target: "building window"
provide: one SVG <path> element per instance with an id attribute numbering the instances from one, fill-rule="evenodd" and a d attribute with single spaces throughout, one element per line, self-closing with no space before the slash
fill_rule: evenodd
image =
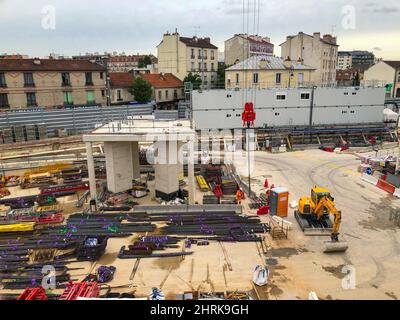
<path id="1" fill-rule="evenodd" d="M 30 87 L 35 86 L 33 78 L 33 74 L 31 73 L 24 73 L 24 86 L 26 87 Z"/>
<path id="2" fill-rule="evenodd" d="M 92 104 L 95 103 L 94 91 L 87 91 L 87 102 L 88 104 Z"/>
<path id="3" fill-rule="evenodd" d="M 68 91 L 69 92 L 64 92 L 64 105 L 73 105 L 73 99 L 72 92 Z"/>
<path id="4" fill-rule="evenodd" d="M 165 92 L 165 96 L 167 100 L 169 97 L 169 93 L 167 89 Z"/>
<path id="5" fill-rule="evenodd" d="M 199 62 L 198 65 L 198 70 L 201 71 L 201 62 Z"/>
<path id="6" fill-rule="evenodd" d="M 27 101 L 27 105 L 28 107 L 32 106 L 36 106 L 37 105 L 36 98 L 36 94 L 34 93 L 26 93 Z"/>
<path id="7" fill-rule="evenodd" d="M 105 90 L 101 90 L 101 94 L 104 99 L 105 95 L 106 97 Z"/>
<path id="8" fill-rule="evenodd" d="M 239 74 L 239 73 L 236 73 L 236 84 L 239 84 L 239 79 L 240 81 Z"/>
<path id="9" fill-rule="evenodd" d="M 158 99 L 161 100 L 162 98 L 162 91 L 160 91 L 162 90 L 158 91 Z"/>
<path id="10" fill-rule="evenodd" d="M 8 95 L 4 93 L 0 93 L 0 108 L 9 108 Z"/>
<path id="11" fill-rule="evenodd" d="M 195 54 L 194 49 L 191 49 L 191 59 L 194 59 L 195 58 Z"/>
<path id="12" fill-rule="evenodd" d="M 201 59 L 202 58 L 201 53 L 201 49 L 199 49 L 198 52 L 198 58 Z"/>
<path id="13" fill-rule="evenodd" d="M 176 88 L 174 91 L 174 100 L 177 100 L 178 98 L 178 94 Z"/>
<path id="14" fill-rule="evenodd" d="M 276 84 L 280 84 L 281 82 L 281 73 L 276 73 Z"/>
<path id="15" fill-rule="evenodd" d="M 301 93 L 301 99 L 304 100 L 309 100 L 310 98 L 310 93 Z"/>
<path id="16" fill-rule="evenodd" d="M 207 71 L 207 64 L 208 63 L 204 62 L 204 71 Z"/>
<path id="17" fill-rule="evenodd" d="M 299 84 L 303 84 L 304 80 L 304 73 L 299 73 L 298 76 L 298 82 Z"/>
<path id="18" fill-rule="evenodd" d="M 100 72 L 100 79 L 104 79 L 104 73 L 102 72 Z"/>
<path id="19" fill-rule="evenodd" d="M 214 60 L 215 58 L 214 54 L 214 50 L 211 50 L 211 60 Z"/>
<path id="20" fill-rule="evenodd" d="M 4 87 L 8 86 L 6 84 L 5 75 L 4 73 L 0 73 L 0 87 Z"/>
<path id="21" fill-rule="evenodd" d="M 195 71 L 195 63 L 193 62 L 191 62 L 191 71 Z"/>
<path id="22" fill-rule="evenodd" d="M 256 84 L 258 83 L 258 73 L 253 73 L 253 83 Z"/>
<path id="23" fill-rule="evenodd" d="M 400 73 L 399 71 L 397 81 L 400 82 Z"/>
<path id="24" fill-rule="evenodd" d="M 85 75 L 85 84 L 88 85 L 93 85 L 92 73 L 90 72 L 86 72 Z"/>
<path id="25" fill-rule="evenodd" d="M 204 50 L 204 59 L 207 59 L 208 54 L 207 56 L 207 50 Z"/>
<path id="26" fill-rule="evenodd" d="M 71 84 L 70 77 L 70 73 L 66 72 L 64 73 L 62 73 L 62 86 L 70 86 Z"/>
<path id="27" fill-rule="evenodd" d="M 211 63 L 211 71 L 215 71 L 214 67 L 214 63 Z"/>
<path id="28" fill-rule="evenodd" d="M 276 96 L 276 100 L 286 100 L 286 94 L 279 94 L 279 92 Z"/>

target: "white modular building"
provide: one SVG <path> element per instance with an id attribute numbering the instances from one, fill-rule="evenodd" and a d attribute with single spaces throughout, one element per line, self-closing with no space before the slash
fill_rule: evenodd
<path id="1" fill-rule="evenodd" d="M 256 115 L 255 128 L 300 127 L 357 126 L 375 124 L 382 125 L 385 96 L 385 88 L 363 87 L 345 87 L 341 88 L 325 87 L 318 87 L 314 88 L 281 88 L 241 90 L 221 90 L 193 91 L 191 99 L 193 120 L 197 130 L 210 129 L 234 129 L 243 127 L 241 116 L 246 102 L 253 102 Z"/>

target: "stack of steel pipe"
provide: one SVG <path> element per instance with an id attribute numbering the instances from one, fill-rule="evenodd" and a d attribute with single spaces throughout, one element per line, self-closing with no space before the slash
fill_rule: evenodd
<path id="1" fill-rule="evenodd" d="M 155 230 L 156 226 L 153 224 L 145 222 L 139 223 L 121 223 L 125 215 L 115 214 L 103 214 L 99 215 L 79 214 L 70 216 L 66 225 L 56 226 L 51 226 L 42 231 L 42 235 L 65 235 L 66 237 L 87 236 L 93 235 L 94 236 L 123 237 L 129 236 L 136 232 L 151 232 Z"/>

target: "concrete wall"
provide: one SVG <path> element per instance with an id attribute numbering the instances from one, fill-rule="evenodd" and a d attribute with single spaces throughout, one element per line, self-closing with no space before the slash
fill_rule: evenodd
<path id="1" fill-rule="evenodd" d="M 347 125 L 354 124 L 379 123 L 383 122 L 383 114 L 385 95 L 385 88 L 349 88 L 317 88 L 314 93 L 314 101 L 313 124 L 318 125 L 336 125 L 340 124 Z M 309 126 L 310 111 L 312 89 L 302 89 L 270 89 L 258 90 L 255 105 L 256 116 L 255 127 Z M 244 107 L 242 102 L 246 100 L 246 92 L 242 90 L 211 90 L 201 92 L 194 91 L 192 97 L 193 113 L 196 129 L 223 129 L 242 128 L 241 115 Z M 250 90 L 247 94 L 247 101 L 251 101 L 255 94 Z M 286 95 L 286 100 L 277 100 L 277 95 Z M 307 99 L 301 99 L 301 94 L 309 94 Z"/>
<path id="2" fill-rule="evenodd" d="M 100 78 L 100 72 L 92 72 L 93 85 L 89 86 L 85 86 L 85 72 L 70 72 L 71 86 L 66 87 L 61 85 L 62 81 L 60 72 L 33 72 L 34 87 L 24 87 L 24 74 L 21 72 L 5 72 L 5 77 L 8 88 L 0 88 L 0 93 L 4 93 L 8 94 L 8 99 L 10 108 L 27 108 L 27 101 L 26 92 L 36 92 L 36 97 L 37 105 L 43 107 L 63 106 L 64 102 L 64 91 L 72 91 L 73 101 L 75 105 L 84 105 L 88 103 L 87 98 L 87 91 L 94 91 L 95 104 L 106 105 L 106 97 L 102 95 L 102 90 L 105 95 L 106 86 L 105 85 L 105 72 L 103 72 L 103 79 Z"/>

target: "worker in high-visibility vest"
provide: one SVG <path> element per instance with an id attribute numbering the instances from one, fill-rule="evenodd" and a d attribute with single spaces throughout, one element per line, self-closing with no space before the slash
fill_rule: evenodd
<path id="1" fill-rule="evenodd" d="M 241 203 L 244 198 L 244 194 L 242 190 L 240 189 L 238 189 L 236 193 L 236 198 L 237 204 L 241 204 Z"/>

